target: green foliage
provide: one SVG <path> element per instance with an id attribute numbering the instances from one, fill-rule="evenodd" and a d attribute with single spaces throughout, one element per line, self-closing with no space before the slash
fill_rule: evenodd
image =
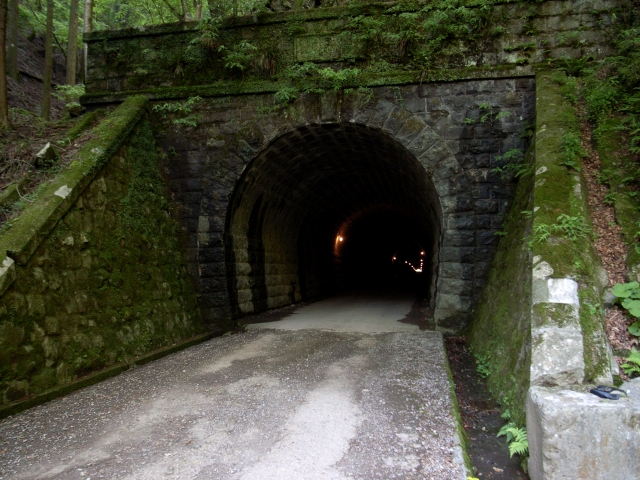
<path id="1" fill-rule="evenodd" d="M 476 353 L 474 356 L 476 361 L 476 369 L 479 375 L 483 378 L 487 378 L 491 371 L 490 368 L 490 362 L 488 356 Z"/>
<path id="2" fill-rule="evenodd" d="M 355 81 L 360 74 L 359 68 L 346 68 L 339 70 L 335 70 L 329 67 L 322 68 L 317 64 L 310 62 L 305 62 L 290 65 L 277 75 L 280 85 L 279 89 L 274 93 L 274 99 L 277 107 L 283 107 L 287 105 L 297 98 L 300 92 L 311 93 L 322 93 L 328 90 L 339 90 L 343 89 L 350 83 Z"/>
<path id="3" fill-rule="evenodd" d="M 562 214 L 557 217 L 557 223 L 551 227 L 556 232 L 560 233 L 567 238 L 574 240 L 581 238 L 584 238 L 590 235 L 592 231 L 591 227 L 588 223 L 584 215 L 574 215 Z"/>
<path id="4" fill-rule="evenodd" d="M 476 1 L 473 8 L 468 7 L 463 0 L 436 0 L 413 12 L 403 12 L 401 2 L 386 10 L 386 15 L 377 15 L 371 16 L 359 15 L 347 19 L 346 25 L 348 30 L 344 35 L 346 40 L 362 44 L 366 54 L 372 61 L 381 60 L 396 62 L 404 62 L 408 67 L 421 69 L 426 72 L 430 68 L 441 66 L 463 66 L 465 56 L 479 53 L 481 40 L 490 35 L 499 35 L 504 32 L 499 29 L 489 30 L 489 19 L 493 2 L 485 0 Z"/>
<path id="5" fill-rule="evenodd" d="M 605 195 L 603 201 L 604 204 L 609 206 L 613 206 L 618 195 L 614 192 L 610 192 L 606 194 Z"/>
<path id="6" fill-rule="evenodd" d="M 567 69 L 568 74 L 584 77 L 583 93 L 589 120 L 599 126 L 610 115 L 623 115 L 624 125 L 628 133 L 628 150 L 634 154 L 640 154 L 640 22 L 640 2 L 632 1 L 615 15 L 611 34 L 616 50 L 614 55 L 596 63 L 587 58 L 577 61 L 579 68 Z"/>
<path id="7" fill-rule="evenodd" d="M 580 163 L 581 159 L 585 157 L 586 154 L 583 148 L 580 133 L 575 131 L 569 131 L 562 136 L 562 159 L 559 163 L 564 166 L 577 171 L 581 171 Z"/>
<path id="8" fill-rule="evenodd" d="M 626 362 L 623 364 L 621 366 L 627 375 L 631 376 L 636 375 L 640 375 L 640 352 L 634 348 L 626 359 Z"/>
<path id="9" fill-rule="evenodd" d="M 222 22 L 222 18 L 218 16 L 214 17 L 210 17 L 199 22 L 198 29 L 199 34 L 190 44 L 198 44 L 211 51 L 217 50 L 220 46 L 220 29 Z"/>
<path id="10" fill-rule="evenodd" d="M 79 102 L 80 96 L 84 95 L 85 91 L 85 86 L 82 84 L 78 84 L 74 86 L 68 85 L 59 85 L 55 86 L 55 92 L 52 92 L 53 96 L 64 102 L 66 107 L 80 106 Z"/>
<path id="11" fill-rule="evenodd" d="M 640 284 L 636 281 L 627 283 L 617 284 L 613 287 L 612 292 L 621 303 L 622 307 L 626 309 L 633 317 L 640 319 Z M 636 336 L 640 336 L 640 320 L 635 322 L 630 326 L 628 328 L 629 333 Z"/>
<path id="12" fill-rule="evenodd" d="M 134 174 L 126 195 L 121 199 L 122 211 L 120 215 L 119 233 L 121 238 L 128 238 L 134 233 L 139 234 L 144 241 L 150 242 L 160 232 L 155 218 L 149 215 L 151 207 L 149 203 L 154 202 L 160 209 L 169 209 L 168 204 L 164 195 L 163 182 L 158 165 L 159 153 L 149 125 L 145 123 L 141 128 L 140 134 L 135 137 L 130 146 L 130 157 L 133 162 Z"/>
<path id="13" fill-rule="evenodd" d="M 512 421 L 502 427 L 497 435 L 498 437 L 502 436 L 506 436 L 506 438 L 511 458 L 515 453 L 523 457 L 528 455 L 529 448 L 527 436 L 526 428 L 517 427 Z"/>
<path id="14" fill-rule="evenodd" d="M 298 89 L 292 86 L 284 85 L 275 92 L 274 99 L 278 105 L 284 105 L 288 104 L 297 98 L 298 93 L 299 93 Z"/>
<path id="15" fill-rule="evenodd" d="M 527 243 L 530 249 L 534 243 L 542 243 L 546 242 L 551 235 L 552 231 L 551 226 L 547 224 L 542 223 L 540 224 L 534 225 L 533 230 L 531 237 Z"/>
<path id="16" fill-rule="evenodd" d="M 223 54 L 224 67 L 230 70 L 236 69 L 242 72 L 246 70 L 257 57 L 258 49 L 248 41 L 243 40 L 231 47 L 231 48 L 221 45 L 217 50 Z"/>
<path id="17" fill-rule="evenodd" d="M 547 224 L 543 223 L 534 225 L 532 236 L 527 243 L 530 249 L 534 243 L 543 243 L 547 241 L 553 233 L 575 241 L 581 238 L 584 238 L 592 234 L 592 230 L 584 215 L 580 214 L 574 215 L 562 214 L 557 217 L 555 224 Z"/>
<path id="18" fill-rule="evenodd" d="M 171 102 L 154 105 L 152 108 L 153 111 L 159 113 L 164 120 L 170 115 L 177 117 L 172 120 L 173 124 L 178 126 L 182 125 L 186 126 L 197 127 L 200 118 L 192 113 L 195 106 L 202 101 L 202 97 L 196 96 L 194 97 L 189 97 L 185 102 Z"/>
<path id="19" fill-rule="evenodd" d="M 504 161 L 505 165 L 493 168 L 492 171 L 500 173 L 503 178 L 508 174 L 513 175 L 516 179 L 533 173 L 533 164 L 526 161 L 521 150 L 517 149 L 510 149 L 502 155 L 495 158 L 496 161 Z"/>

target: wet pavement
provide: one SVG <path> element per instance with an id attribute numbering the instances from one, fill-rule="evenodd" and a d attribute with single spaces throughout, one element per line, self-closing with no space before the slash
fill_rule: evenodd
<path id="1" fill-rule="evenodd" d="M 410 297 L 353 296 L 330 299 L 299 308 L 277 322 L 253 324 L 246 333 L 216 338 L 0 422 L 0 479 L 11 479 L 388 479 L 392 478 L 455 480 L 466 479 L 454 424 L 442 336 L 402 322 L 412 308 Z"/>

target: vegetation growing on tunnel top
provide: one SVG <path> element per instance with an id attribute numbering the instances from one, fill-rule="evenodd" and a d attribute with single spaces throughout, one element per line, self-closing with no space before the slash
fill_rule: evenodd
<path id="1" fill-rule="evenodd" d="M 159 153 L 148 122 L 143 121 L 127 141 L 146 106 L 146 101 L 132 98 L 111 118 L 99 125 L 100 138 L 95 140 L 106 159 L 94 152 L 83 152 L 75 164 L 83 172 L 73 171 L 70 175 L 97 175 L 84 192 L 76 183 L 79 196 L 42 242 L 26 265 L 16 267 L 17 278 L 0 300 L 0 403 L 10 403 L 30 394 L 38 394 L 56 386 L 67 385 L 76 378 L 118 363 L 191 336 L 203 330 L 189 281 L 183 266 L 179 225 L 169 215 L 169 206 L 158 166 Z M 20 218 L 25 223 L 38 217 Z"/>

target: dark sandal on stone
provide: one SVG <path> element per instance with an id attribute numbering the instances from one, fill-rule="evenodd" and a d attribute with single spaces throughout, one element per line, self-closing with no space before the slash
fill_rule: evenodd
<path id="1" fill-rule="evenodd" d="M 611 387 L 600 385 L 595 388 L 591 389 L 589 392 L 601 398 L 613 400 L 618 400 L 621 392 L 623 394 L 627 397 L 627 393 L 623 390 L 613 387 Z M 620 393 L 614 393 L 619 391 Z"/>

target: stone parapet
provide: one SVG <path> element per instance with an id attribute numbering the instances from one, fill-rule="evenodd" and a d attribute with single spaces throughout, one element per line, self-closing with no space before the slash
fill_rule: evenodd
<path id="1" fill-rule="evenodd" d="M 529 449 L 530 447 L 529 475 L 532 480 L 570 479 L 575 480 L 607 480 L 613 477 L 623 479 L 640 479 L 640 380 L 636 379 L 619 387 L 628 392 L 628 397 L 622 394 L 617 401 L 602 399 L 582 389 L 530 387 L 526 403 Z"/>

